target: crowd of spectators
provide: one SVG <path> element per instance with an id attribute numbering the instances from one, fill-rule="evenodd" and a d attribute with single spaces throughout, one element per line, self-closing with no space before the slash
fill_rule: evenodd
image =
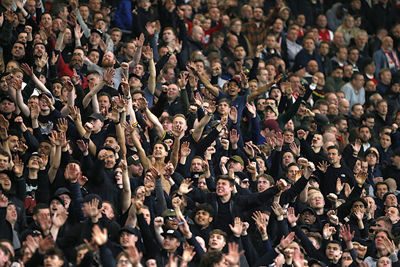
<path id="1" fill-rule="evenodd" d="M 133 0 L 68 0 L 0 0 L 0 267 L 123 266 L 311 266 L 399 266 L 400 229 L 400 1 L 390 0 Z"/>

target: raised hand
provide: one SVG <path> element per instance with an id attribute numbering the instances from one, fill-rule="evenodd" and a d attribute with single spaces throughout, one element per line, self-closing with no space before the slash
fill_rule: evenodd
<path id="1" fill-rule="evenodd" d="M 297 146 L 295 142 L 293 142 L 290 144 L 290 148 L 293 153 L 298 157 L 300 156 L 300 146 Z"/>
<path id="2" fill-rule="evenodd" d="M 317 167 L 321 172 L 325 173 L 330 165 L 327 161 L 321 161 L 323 162 L 319 162 L 317 166 Z"/>
<path id="3" fill-rule="evenodd" d="M 64 118 L 59 118 L 58 121 L 57 125 L 57 129 L 61 132 L 66 133 L 68 129 L 68 123 L 66 119 Z"/>
<path id="4" fill-rule="evenodd" d="M 292 242 L 294 239 L 295 234 L 296 233 L 292 232 L 288 234 L 289 235 L 284 238 L 283 236 L 279 244 L 280 248 L 283 249 L 287 248 Z"/>
<path id="5" fill-rule="evenodd" d="M 230 133 L 230 141 L 232 145 L 236 145 L 238 143 L 240 135 L 238 134 L 236 129 L 232 129 Z"/>
<path id="6" fill-rule="evenodd" d="M 33 71 L 33 67 L 31 67 L 27 64 L 26 63 L 22 63 L 20 67 L 25 73 L 27 76 L 32 77 L 33 73 L 34 75 Z"/>
<path id="7" fill-rule="evenodd" d="M 344 187 L 344 183 L 342 183 L 340 178 L 337 178 L 336 185 L 336 193 L 338 194 L 342 191 Z"/>
<path id="8" fill-rule="evenodd" d="M 154 59 L 153 58 L 153 49 L 149 46 L 144 46 L 142 50 L 142 55 L 148 60 Z"/>
<path id="9" fill-rule="evenodd" d="M 255 211 L 252 216 L 252 218 L 255 222 L 255 224 L 262 237 L 267 236 L 267 228 L 268 222 L 266 219 L 266 215 L 260 211 Z"/>
<path id="10" fill-rule="evenodd" d="M 368 176 L 369 175 L 365 172 L 361 171 L 359 173 L 355 175 L 355 180 L 359 186 L 362 186 L 365 182 Z"/>
<path id="11" fill-rule="evenodd" d="M 192 180 L 188 178 L 184 180 L 181 184 L 179 188 L 179 193 L 182 195 L 184 195 L 192 191 L 194 189 L 190 187 L 193 183 L 193 181 L 190 181 Z"/>
<path id="12" fill-rule="evenodd" d="M 128 258 L 132 266 L 138 266 L 140 263 L 143 256 L 143 253 L 138 251 L 138 250 L 135 245 L 136 244 L 130 244 L 125 250 L 125 251 L 128 256 Z"/>
<path id="13" fill-rule="evenodd" d="M 229 264 L 229 266 L 235 266 L 239 263 L 240 257 L 245 251 L 243 250 L 239 252 L 239 246 L 238 244 L 234 242 L 230 242 L 229 244 L 228 242 L 228 254 L 226 254 L 224 255 Z"/>
<path id="14" fill-rule="evenodd" d="M 104 245 L 107 241 L 108 239 L 107 228 L 100 229 L 100 227 L 96 224 L 95 224 L 92 229 L 92 240 L 99 246 Z"/>
<path id="15" fill-rule="evenodd" d="M 187 263 L 191 262 L 196 253 L 194 250 L 194 246 L 186 245 L 185 246 L 182 256 L 182 262 Z"/>
<path id="16" fill-rule="evenodd" d="M 229 226 L 232 232 L 235 236 L 240 236 L 242 232 L 243 224 L 241 221 L 242 220 L 238 217 L 235 217 L 234 221 L 234 225 L 229 224 Z"/>
<path id="17" fill-rule="evenodd" d="M 181 157 L 188 157 L 190 154 L 191 153 L 190 144 L 189 142 L 183 142 L 180 149 L 181 151 L 180 150 Z"/>
<path id="18" fill-rule="evenodd" d="M 256 108 L 254 102 L 250 102 L 252 103 L 246 103 L 246 107 L 248 111 L 252 114 L 253 118 L 255 118 L 257 114 L 256 113 Z"/>
<path id="19" fill-rule="evenodd" d="M 100 212 L 98 207 L 99 203 L 99 199 L 95 198 L 93 198 L 88 204 L 88 216 L 91 218 L 98 216 L 99 212 Z"/>
<path id="20" fill-rule="evenodd" d="M 329 239 L 332 235 L 336 233 L 336 231 L 335 227 L 330 226 L 328 223 L 324 225 L 323 230 L 323 238 L 325 239 Z"/>
<path id="21" fill-rule="evenodd" d="M 281 205 L 279 203 L 275 202 L 274 201 L 271 207 L 271 208 L 275 214 L 277 218 L 282 218 L 283 220 L 283 216 L 285 212 Z"/>
<path id="22" fill-rule="evenodd" d="M 289 224 L 291 224 L 296 223 L 300 216 L 300 215 L 295 216 L 295 212 L 293 207 L 289 207 L 287 211 L 287 219 Z"/>
<path id="23" fill-rule="evenodd" d="M 177 81 L 177 83 L 178 87 L 182 89 L 183 88 L 185 88 L 188 81 L 188 78 L 189 72 L 185 71 L 183 72 L 181 72 Z"/>
<path id="24" fill-rule="evenodd" d="M 348 224 L 346 225 L 342 225 L 340 228 L 340 234 L 345 242 L 347 243 L 352 241 L 354 237 L 355 233 L 355 231 L 351 232 L 350 227 Z"/>
<path id="25" fill-rule="evenodd" d="M 229 119 L 235 124 L 237 123 L 238 117 L 238 112 L 235 106 L 232 106 L 229 112 Z"/>
<path id="26" fill-rule="evenodd" d="M 105 72 L 103 74 L 103 78 L 104 82 L 108 83 L 106 84 L 111 84 L 112 80 L 115 75 L 115 71 L 114 68 L 107 68 Z"/>
<path id="27" fill-rule="evenodd" d="M 362 143 L 360 139 L 355 139 L 357 140 L 353 143 L 355 144 L 351 144 L 352 147 L 354 152 L 353 153 L 358 155 L 358 153 L 359 153 L 361 149 Z"/>
<path id="28" fill-rule="evenodd" d="M 0 190 L 0 207 L 6 208 L 8 205 L 8 199 Z"/>
<path id="29" fill-rule="evenodd" d="M 22 160 L 17 154 L 14 159 L 14 163 L 13 170 L 16 177 L 21 177 L 23 173 L 24 168 L 24 164 Z"/>

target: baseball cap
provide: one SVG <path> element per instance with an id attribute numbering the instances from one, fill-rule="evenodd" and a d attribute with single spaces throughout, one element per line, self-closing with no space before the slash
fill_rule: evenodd
<path id="1" fill-rule="evenodd" d="M 54 195 L 54 196 L 50 198 L 50 204 L 53 200 L 57 200 L 58 201 L 65 207 L 65 203 L 63 199 L 59 196 L 58 195 Z"/>
<path id="2" fill-rule="evenodd" d="M 171 236 L 177 238 L 179 240 L 183 239 L 182 238 L 182 236 L 180 232 L 179 231 L 170 229 L 171 230 L 167 230 L 167 231 L 162 233 L 161 235 L 165 237 L 167 236 Z"/>
<path id="3" fill-rule="evenodd" d="M 61 187 L 57 189 L 54 194 L 55 196 L 59 196 L 65 194 L 69 195 L 70 197 L 71 195 L 70 191 L 66 188 L 65 187 Z"/>
<path id="4" fill-rule="evenodd" d="M 244 166 L 244 162 L 242 158 L 240 156 L 236 155 L 232 156 L 231 156 L 229 160 L 230 161 L 234 161 L 239 163 L 243 166 Z"/>
<path id="5" fill-rule="evenodd" d="M 169 209 L 165 210 L 162 214 L 162 216 L 163 218 L 168 217 L 176 217 L 177 215 L 176 216 L 176 211 L 173 209 Z"/>
<path id="6" fill-rule="evenodd" d="M 126 226 L 122 227 L 119 231 L 119 235 L 120 234 L 124 232 L 126 232 L 132 234 L 136 236 L 139 236 L 139 234 L 138 230 L 132 227 Z"/>
<path id="7" fill-rule="evenodd" d="M 104 122 L 104 120 L 103 116 L 99 113 L 92 113 L 88 118 L 88 120 L 92 119 L 97 120 L 97 119 L 101 121 L 102 122 Z"/>
<path id="8" fill-rule="evenodd" d="M 279 126 L 279 125 L 276 120 L 271 119 L 267 119 L 269 120 L 266 120 L 264 124 L 265 128 L 267 128 L 271 130 L 275 130 L 275 132 L 282 132 L 282 131 Z"/>
<path id="9" fill-rule="evenodd" d="M 92 33 L 96 33 L 100 35 L 101 38 L 103 35 L 102 31 L 98 29 L 92 29 L 91 31 L 91 35 Z"/>

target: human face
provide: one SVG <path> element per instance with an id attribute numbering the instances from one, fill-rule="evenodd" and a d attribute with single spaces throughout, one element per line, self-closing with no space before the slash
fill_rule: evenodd
<path id="1" fill-rule="evenodd" d="M 25 56 L 25 48 L 23 44 L 19 43 L 15 43 L 13 46 L 11 53 L 16 59 L 20 59 Z"/>
<path id="2" fill-rule="evenodd" d="M 228 94 L 232 97 L 237 96 L 237 95 L 240 91 L 240 89 L 237 83 L 233 81 L 232 81 L 228 83 Z"/>
<path id="3" fill-rule="evenodd" d="M 377 107 L 376 109 L 379 114 L 379 115 L 384 116 L 386 116 L 388 112 L 388 107 L 387 102 L 381 102 Z"/>
<path id="4" fill-rule="evenodd" d="M 382 199 L 384 195 L 388 192 L 388 186 L 384 184 L 378 184 L 376 188 L 376 193 L 375 193 L 378 198 L 381 199 Z"/>
<path id="5" fill-rule="evenodd" d="M 371 138 L 371 134 L 369 129 L 365 127 L 361 128 L 359 132 L 359 136 L 361 140 L 363 143 L 367 143 L 370 139 Z"/>
<path id="6" fill-rule="evenodd" d="M 12 152 L 16 152 L 19 146 L 18 143 L 19 143 L 19 139 L 18 136 L 12 135 L 10 135 L 8 139 L 8 145 L 11 151 Z"/>
<path id="7" fill-rule="evenodd" d="M 100 43 L 101 37 L 97 32 L 93 32 L 93 34 L 92 32 L 89 38 L 89 41 L 91 45 L 96 46 Z"/>
<path id="8" fill-rule="evenodd" d="M 348 129 L 347 121 L 346 120 L 342 120 L 337 124 L 336 125 L 336 126 L 340 133 L 346 133 Z"/>
<path id="9" fill-rule="evenodd" d="M 311 39 L 307 39 L 307 41 L 306 39 L 303 46 L 306 51 L 310 52 L 314 51 L 315 47 L 315 42 Z"/>
<path id="10" fill-rule="evenodd" d="M 89 9 L 87 6 L 80 6 L 79 9 L 81 15 L 84 20 L 87 20 L 90 14 Z"/>
<path id="11" fill-rule="evenodd" d="M 105 167 L 105 168 L 110 169 L 114 168 L 115 164 L 116 164 L 116 160 L 114 152 L 109 150 L 106 150 Z"/>
<path id="12" fill-rule="evenodd" d="M 113 67 L 115 63 L 115 58 L 113 53 L 112 52 L 108 52 L 104 54 L 102 61 L 102 63 L 101 63 L 103 67 Z"/>
<path id="13" fill-rule="evenodd" d="M 11 190 L 11 188 L 12 184 L 10 179 L 8 175 L 4 173 L 0 174 L 0 184 L 3 189 L 3 190 L 7 191 Z"/>
<path id="14" fill-rule="evenodd" d="M 40 167 L 39 166 L 39 161 L 40 157 L 36 156 L 33 156 L 29 159 L 28 164 L 28 168 L 33 169 L 37 169 L 37 171 Z"/>
<path id="15" fill-rule="evenodd" d="M 328 158 L 329 162 L 333 165 L 340 163 L 341 155 L 340 156 L 337 149 L 331 149 L 329 150 L 328 151 Z"/>
<path id="16" fill-rule="evenodd" d="M 316 219 L 316 218 L 312 212 L 307 210 L 308 211 L 303 212 L 300 216 L 300 221 L 305 224 L 307 225 L 311 225 L 315 223 Z"/>
<path id="17" fill-rule="evenodd" d="M 322 135 L 318 134 L 315 134 L 312 140 L 312 147 L 315 148 L 319 148 L 323 146 L 323 139 Z"/>
<path id="18" fill-rule="evenodd" d="M 310 204 L 311 207 L 315 209 L 316 208 L 323 208 L 325 205 L 325 203 L 323 195 L 320 193 L 314 193 L 313 195 L 312 193 L 312 198 Z"/>
<path id="19" fill-rule="evenodd" d="M 218 104 L 218 106 L 217 110 L 219 114 L 224 115 L 228 114 L 228 113 L 230 110 L 230 105 L 226 102 L 222 102 Z"/>
<path id="20" fill-rule="evenodd" d="M 44 257 L 44 267 L 59 267 L 63 266 L 64 262 L 62 259 L 61 259 L 56 255 L 49 255 Z"/>
<path id="21" fill-rule="evenodd" d="M 136 243 L 138 239 L 136 235 L 129 233 L 125 231 L 121 233 L 120 238 L 120 242 L 121 246 L 126 247 L 127 247 L 132 244 L 134 244 Z"/>
<path id="22" fill-rule="evenodd" d="M 289 152 L 287 152 L 283 154 L 282 161 L 284 166 L 288 166 L 290 163 L 295 162 L 295 160 L 293 154 Z"/>
<path id="23" fill-rule="evenodd" d="M 394 194 L 389 194 L 386 198 L 385 202 L 384 203 L 385 206 L 388 207 L 397 207 L 398 203 L 397 198 Z"/>
<path id="24" fill-rule="evenodd" d="M 180 245 L 180 243 L 177 238 L 170 236 L 166 236 L 164 239 L 163 243 L 163 247 L 166 251 L 170 252 L 174 252 Z"/>
<path id="25" fill-rule="evenodd" d="M 224 236 L 223 236 L 219 234 L 212 234 L 209 239 L 209 245 L 210 249 L 211 249 L 215 250 L 220 251 L 225 247 L 226 243 Z"/>
<path id="26" fill-rule="evenodd" d="M 384 232 L 380 232 L 376 234 L 375 239 L 375 244 L 377 249 L 384 249 L 386 248 L 385 243 L 385 239 L 387 236 L 388 235 Z"/>
<path id="27" fill-rule="evenodd" d="M 342 251 L 339 245 L 338 244 L 330 243 L 329 243 L 326 248 L 326 255 L 328 259 L 334 261 L 332 262 L 337 262 L 340 258 L 342 255 Z"/>
<path id="28" fill-rule="evenodd" d="M 380 143 L 382 147 L 382 148 L 386 149 L 390 147 L 391 143 L 391 139 L 389 135 L 382 135 L 380 138 Z"/>
<path id="29" fill-rule="evenodd" d="M 361 117 L 364 113 L 363 107 L 360 105 L 355 105 L 353 108 L 352 112 L 351 112 L 353 117 L 357 119 L 361 118 Z"/>
<path id="30" fill-rule="evenodd" d="M 260 177 L 257 182 L 257 191 L 259 192 L 263 192 L 269 188 L 271 187 L 269 186 L 271 186 L 269 181 L 265 178 L 264 177 Z"/>
<path id="31" fill-rule="evenodd" d="M 89 3 L 89 8 L 94 11 L 100 11 L 101 7 L 101 0 L 90 0 Z"/>
<path id="32" fill-rule="evenodd" d="M 157 159 L 165 158 L 167 156 L 168 152 L 167 152 L 162 144 L 156 144 L 154 147 L 153 153 L 153 157 Z"/>
<path id="33" fill-rule="evenodd" d="M 377 264 L 376 266 L 379 267 L 391 267 L 392 265 L 391 260 L 387 257 L 382 257 L 378 259 Z"/>
<path id="34" fill-rule="evenodd" d="M 48 13 L 44 14 L 43 14 L 41 18 L 41 24 L 44 28 L 48 28 L 51 27 L 52 23 L 52 19 L 50 15 L 51 14 L 46 14 Z"/>
<path id="35" fill-rule="evenodd" d="M 296 182 L 296 175 L 299 170 L 300 169 L 296 166 L 294 165 L 288 168 L 287 178 L 292 181 L 295 182 Z"/>
<path id="36" fill-rule="evenodd" d="M 109 110 L 111 107 L 111 105 L 109 97 L 105 95 L 101 96 L 98 97 L 98 102 L 100 110 L 104 110 L 102 109 Z"/>
<path id="37" fill-rule="evenodd" d="M 172 42 L 176 39 L 175 35 L 172 30 L 168 29 L 167 29 L 163 31 L 162 37 L 163 41 L 167 43 L 168 44 Z"/>
<path id="38" fill-rule="evenodd" d="M 200 210 L 196 212 L 195 217 L 195 223 L 201 227 L 203 229 L 207 228 L 212 221 L 213 219 L 207 211 L 203 210 Z"/>
<path id="39" fill-rule="evenodd" d="M 377 156 L 373 153 L 369 153 L 366 157 L 366 159 L 368 163 L 369 166 L 375 166 L 377 162 Z"/>
<path id="40" fill-rule="evenodd" d="M 289 144 L 294 142 L 294 135 L 293 133 L 289 131 L 285 131 L 283 135 L 284 141 L 285 143 Z"/>
<path id="41" fill-rule="evenodd" d="M 67 209 L 68 209 L 71 202 L 71 197 L 67 194 L 63 194 L 59 196 L 64 202 L 66 210 Z"/>
<path id="42" fill-rule="evenodd" d="M 53 199 L 50 204 L 50 210 L 52 214 L 59 214 L 64 210 L 65 210 L 64 206 L 56 199 Z"/>
<path id="43" fill-rule="evenodd" d="M 393 224 L 396 224 L 400 219 L 399 212 L 397 208 L 393 207 L 389 207 L 386 211 L 386 216 L 391 220 Z M 396 201 L 397 203 L 397 200 Z"/>
<path id="44" fill-rule="evenodd" d="M 230 196 L 233 190 L 233 185 L 232 187 L 228 180 L 219 179 L 217 182 L 216 188 L 216 192 L 218 196 L 222 197 L 226 197 Z"/>
<path id="45" fill-rule="evenodd" d="M 115 215 L 111 205 L 109 204 L 111 203 L 103 202 L 102 205 L 101 210 L 100 210 L 102 214 L 104 214 L 107 218 L 111 220 L 112 219 L 116 216 Z"/>
<path id="46" fill-rule="evenodd" d="M 9 158 L 3 155 L 0 155 L 0 171 L 2 171 L 6 169 L 8 169 L 9 165 Z"/>
<path id="47" fill-rule="evenodd" d="M 173 120 L 172 125 L 173 123 L 173 129 L 175 130 L 182 131 L 184 133 L 187 129 L 187 124 L 186 120 L 182 117 L 177 117 Z"/>
<path id="48" fill-rule="evenodd" d="M 198 158 L 194 158 L 192 161 L 191 166 L 191 171 L 194 172 L 202 172 L 203 170 L 203 162 L 202 160 Z"/>
<path id="49" fill-rule="evenodd" d="M 117 262 L 117 267 L 132 267 L 132 265 L 128 258 L 124 255 L 120 256 L 120 257 Z"/>
<path id="50" fill-rule="evenodd" d="M 175 100 L 179 95 L 179 90 L 177 86 L 178 85 L 172 84 L 171 83 L 168 87 L 167 94 L 168 99 L 171 100 Z"/>
<path id="51" fill-rule="evenodd" d="M 355 89 L 359 89 L 363 87 L 364 85 L 364 77 L 361 75 L 357 75 L 353 81 L 352 80 L 352 84 Z"/>
<path id="52" fill-rule="evenodd" d="M 92 63 L 97 64 L 98 64 L 100 58 L 100 54 L 97 51 L 93 50 L 95 51 L 91 51 L 88 56 L 88 58 Z"/>

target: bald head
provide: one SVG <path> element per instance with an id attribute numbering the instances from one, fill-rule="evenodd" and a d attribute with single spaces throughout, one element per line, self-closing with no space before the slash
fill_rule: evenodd
<path id="1" fill-rule="evenodd" d="M 191 37 L 194 41 L 199 42 L 203 41 L 202 40 L 203 35 L 204 33 L 203 29 L 199 26 L 194 26 L 192 29 L 191 33 Z"/>
<path id="2" fill-rule="evenodd" d="M 340 112 L 344 115 L 348 115 L 350 110 L 350 105 L 349 101 L 343 98 L 339 100 L 339 104 L 338 107 Z"/>

